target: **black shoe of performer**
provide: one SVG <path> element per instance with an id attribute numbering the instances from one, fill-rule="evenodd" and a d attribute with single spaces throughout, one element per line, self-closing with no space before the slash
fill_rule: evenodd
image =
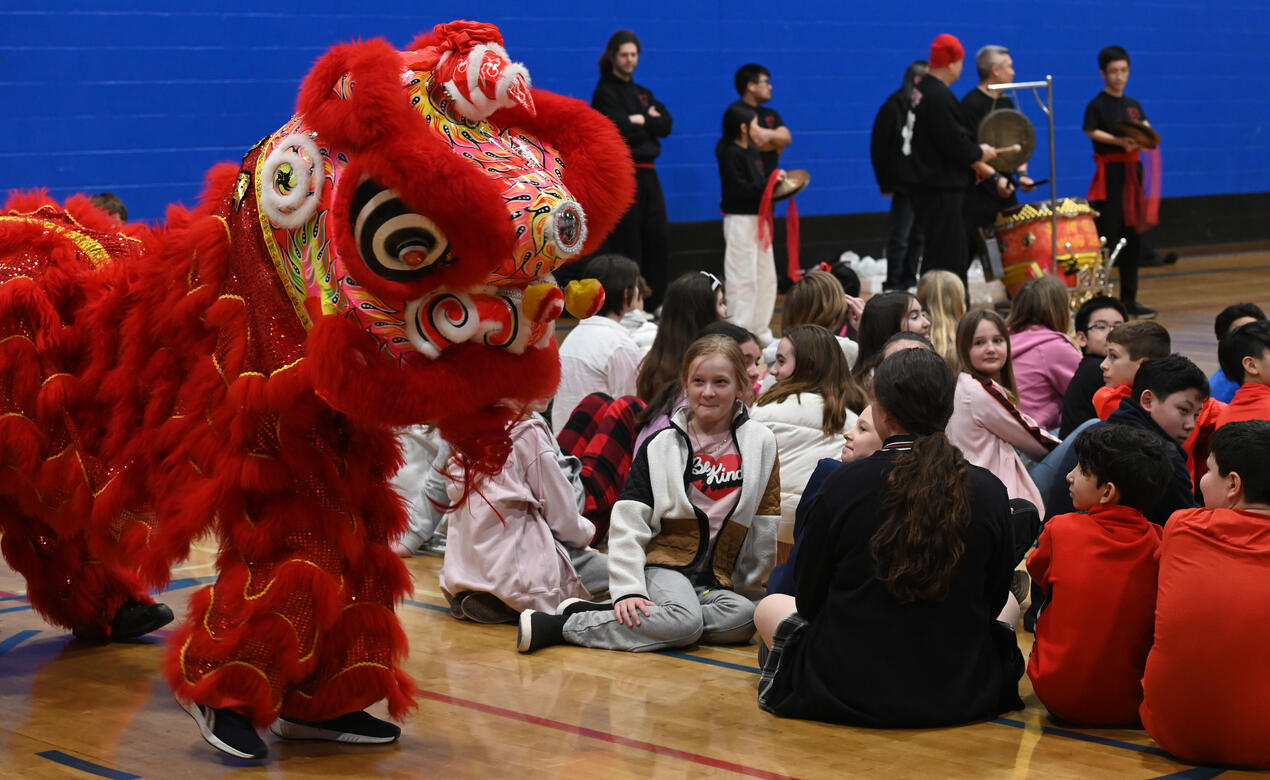
<path id="1" fill-rule="evenodd" d="M 285 739 L 318 740 L 358 744 L 384 744 L 393 742 L 399 739 L 402 730 L 395 724 L 372 716 L 364 711 L 359 711 L 320 721 L 304 721 L 280 716 L 269 728 L 276 735 Z"/>
<path id="2" fill-rule="evenodd" d="M 1135 301 L 1122 301 L 1127 311 L 1130 316 L 1139 319 L 1153 319 L 1159 315 L 1157 311 Z"/>
<path id="3" fill-rule="evenodd" d="M 267 747 L 251 723 L 249 718 L 233 710 L 226 708 L 212 708 L 192 702 L 179 702 L 184 710 L 191 716 L 198 725 L 202 736 L 208 744 L 227 754 L 238 758 L 251 759 L 261 759 L 267 756 Z"/>
<path id="4" fill-rule="evenodd" d="M 173 621 L 174 615 L 170 608 L 161 603 L 144 604 L 134 601 L 128 601 L 117 610 L 111 622 L 111 641 L 117 641 L 133 639 L 157 630 Z"/>
<path id="5" fill-rule="evenodd" d="M 597 611 L 610 611 L 614 609 L 614 605 L 610 602 L 597 602 L 589 601 L 579 598 L 572 598 L 564 600 L 556 607 L 556 614 L 560 616 L 568 616 L 582 612 Z"/>
<path id="6" fill-rule="evenodd" d="M 527 609 L 520 614 L 517 641 L 517 650 L 522 653 L 531 653 L 542 648 L 564 643 L 563 630 L 567 617 L 563 615 L 554 615 L 544 612 Z"/>

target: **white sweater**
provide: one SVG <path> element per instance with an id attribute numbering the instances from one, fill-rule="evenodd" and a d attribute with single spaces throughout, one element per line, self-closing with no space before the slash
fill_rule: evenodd
<path id="1" fill-rule="evenodd" d="M 801 499 L 805 486 L 820 459 L 839 457 L 844 443 L 842 431 L 827 435 L 822 429 L 824 398 L 818 393 L 801 393 L 787 397 L 780 402 L 754 407 L 750 418 L 764 424 L 776 437 L 779 456 L 781 492 L 781 517 L 777 540 L 792 544 L 795 511 Z M 843 431 L 854 428 L 858 415 L 847 409 Z"/>

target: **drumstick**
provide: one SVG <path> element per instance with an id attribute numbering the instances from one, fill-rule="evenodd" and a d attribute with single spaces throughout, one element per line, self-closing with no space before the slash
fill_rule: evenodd
<path id="1" fill-rule="evenodd" d="M 1016 153 L 1022 150 L 1021 144 L 1016 143 L 1009 146 L 1003 147 L 995 148 L 995 152 L 999 155 L 1009 153 Z"/>

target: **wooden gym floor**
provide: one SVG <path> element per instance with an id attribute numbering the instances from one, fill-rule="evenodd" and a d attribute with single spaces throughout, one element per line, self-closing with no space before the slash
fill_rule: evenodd
<path id="1" fill-rule="evenodd" d="M 380 747 L 270 741 L 271 756 L 261 765 L 231 759 L 203 743 L 192 721 L 177 707 L 158 672 L 165 632 L 131 644 L 90 646 L 42 622 L 24 601 L 24 581 L 0 563 L 0 776 L 41 778 L 226 777 L 486 777 L 507 771 L 526 777 L 838 777 L 860 775 L 900 777 L 1250 777 L 1254 774 L 1185 765 L 1172 760 L 1142 731 L 1071 729 L 1051 721 L 1024 678 L 1020 684 L 1026 709 L 989 722 L 951 729 L 876 731 L 778 719 L 757 709 L 757 672 L 754 648 L 698 647 L 646 656 L 559 646 L 525 656 L 514 651 L 515 627 L 473 625 L 452 620 L 438 589 L 439 558 L 419 557 L 406 562 L 415 577 L 416 593 L 399 611 L 413 651 L 407 665 L 420 687 L 419 710 L 406 722 L 401 743 Z M 1174 346 L 1210 373 L 1217 366 L 1211 319 L 1227 303 L 1250 300 L 1270 305 L 1270 251 L 1184 257 L 1177 266 L 1144 270 L 1140 300 L 1161 310 L 1160 321 L 1173 333 Z M 182 617 L 188 596 L 214 576 L 210 541 L 177 570 L 164 600 Z M 1019 648 L 1028 653 L 1032 636 L 1020 631 Z"/>

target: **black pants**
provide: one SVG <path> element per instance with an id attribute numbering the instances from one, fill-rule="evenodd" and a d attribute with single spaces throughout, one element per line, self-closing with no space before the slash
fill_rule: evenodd
<path id="1" fill-rule="evenodd" d="M 1100 236 L 1107 238 L 1107 252 L 1112 252 L 1121 237 L 1127 239 L 1126 245 L 1117 258 L 1116 266 L 1119 270 L 1120 298 L 1123 302 L 1136 302 L 1138 287 L 1138 271 L 1142 252 L 1141 238 L 1136 229 L 1125 224 L 1123 197 L 1125 171 L 1123 163 L 1107 163 L 1106 168 L 1106 201 L 1096 201 L 1091 204 L 1099 214 L 1095 221 Z M 1142 181 L 1142 170 L 1139 163 L 1139 181 Z"/>
<path id="2" fill-rule="evenodd" d="M 655 169 L 636 167 L 637 194 L 634 202 L 605 242 L 602 251 L 621 254 L 635 261 L 640 267 L 643 276 L 653 291 L 646 303 L 646 309 L 651 312 L 659 305 L 667 284 L 670 249 L 669 227 L 662 189 Z"/>
<path id="3" fill-rule="evenodd" d="M 960 277 L 963 283 L 967 284 L 968 248 L 963 212 L 964 190 L 942 190 L 919 187 L 911 187 L 910 196 L 918 223 L 922 227 L 923 243 L 922 273 L 935 269 L 948 270 Z"/>
<path id="4" fill-rule="evenodd" d="M 923 238 L 920 225 L 917 221 L 908 192 L 896 191 L 891 194 L 890 231 L 886 249 L 887 275 L 883 288 L 887 290 L 905 290 L 916 285 L 918 268 L 923 251 Z"/>

